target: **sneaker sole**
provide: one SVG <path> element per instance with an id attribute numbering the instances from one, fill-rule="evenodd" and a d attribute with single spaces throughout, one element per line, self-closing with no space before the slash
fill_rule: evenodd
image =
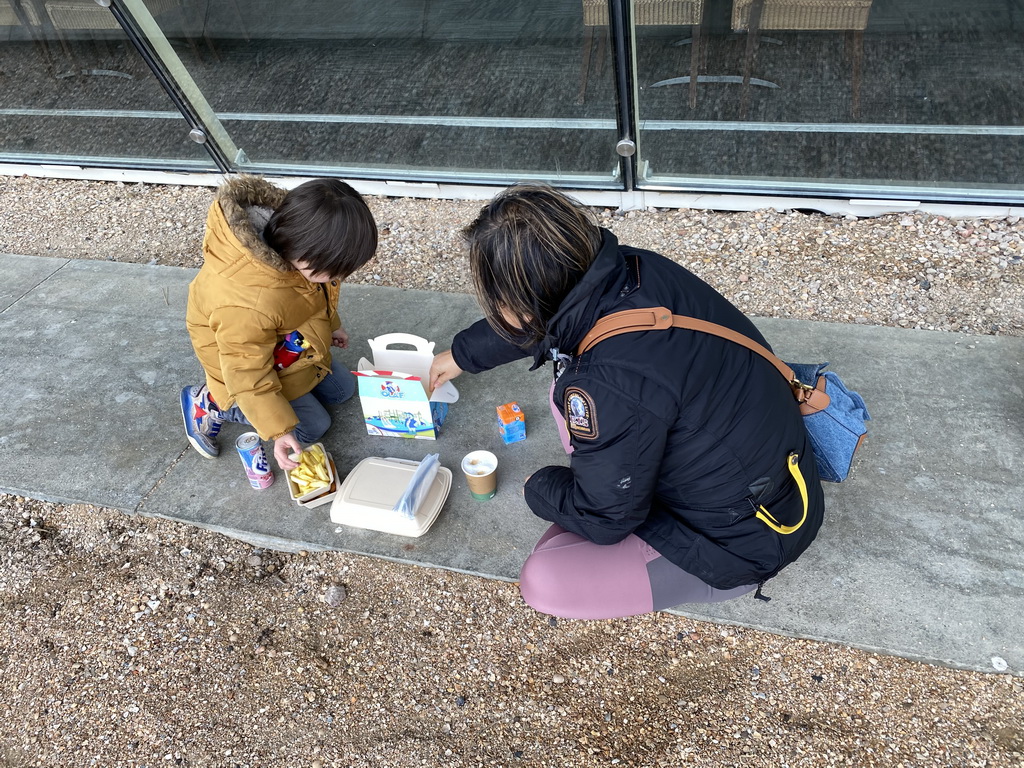
<path id="1" fill-rule="evenodd" d="M 218 457 L 219 453 L 211 453 L 190 433 L 191 421 L 188 415 L 187 388 L 182 390 L 180 397 L 180 408 L 183 420 L 183 424 L 187 438 L 191 446 L 203 457 L 209 459 L 213 459 Z"/>

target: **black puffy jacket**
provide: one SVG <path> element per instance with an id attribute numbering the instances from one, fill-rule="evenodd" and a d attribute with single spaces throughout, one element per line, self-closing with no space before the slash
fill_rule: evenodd
<path id="1" fill-rule="evenodd" d="M 823 519 L 823 495 L 804 425 L 788 383 L 770 363 L 740 345 L 712 335 L 677 328 L 628 333 L 607 339 L 575 357 L 579 342 L 601 316 L 623 310 L 665 305 L 673 312 L 724 325 L 768 346 L 756 327 L 731 303 L 692 273 L 655 252 L 619 246 L 613 234 L 603 230 L 603 245 L 593 264 L 550 321 L 547 339 L 527 352 L 504 341 L 482 320 L 457 335 L 451 348 L 455 361 L 464 371 L 477 372 L 532 354 L 535 368 L 549 359 L 556 361 L 555 401 L 567 414 L 574 447 L 570 467 L 548 466 L 533 473 L 525 487 L 526 501 L 536 515 L 599 544 L 612 544 L 633 532 L 670 561 L 719 589 L 764 582 L 801 554 L 814 539 Z M 785 526 L 797 523 L 803 515 L 802 499 L 786 465 L 790 453 L 796 451 L 810 501 L 805 523 L 794 533 L 780 535 L 754 516 L 760 504 Z"/>

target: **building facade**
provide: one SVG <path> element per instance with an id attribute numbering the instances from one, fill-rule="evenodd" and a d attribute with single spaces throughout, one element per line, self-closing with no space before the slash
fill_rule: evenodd
<path id="1" fill-rule="evenodd" d="M 328 175 L 387 182 L 496 186 L 533 179 L 572 189 L 720 195 L 776 195 L 1019 205 L 1024 197 L 1024 33 L 1024 0 L 643 0 L 525 0 L 518 2 L 448 0 L 0 0 L 0 164 L 213 173 L 242 171 L 279 176 Z"/>

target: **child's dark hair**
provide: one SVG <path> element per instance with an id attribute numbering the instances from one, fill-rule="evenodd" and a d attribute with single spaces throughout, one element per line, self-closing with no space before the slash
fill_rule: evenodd
<path id="1" fill-rule="evenodd" d="M 540 342 L 546 334 L 546 327 L 564 299 L 589 268 L 601 246 L 602 233 L 588 212 L 580 203 L 550 187 L 539 185 L 519 185 L 501 192 L 484 207 L 475 221 L 461 231 L 468 246 L 470 266 L 477 298 L 490 325 L 507 340 L 523 345 Z M 506 313 L 519 320 L 514 326 L 505 318 Z"/>
<path id="2" fill-rule="evenodd" d="M 371 212 L 360 194 L 346 183 L 336 179 L 322 178 L 303 183 L 289 192 L 269 220 L 263 232 L 266 243 L 286 260 L 300 263 L 315 273 L 328 275 L 335 279 L 344 280 L 373 257 L 378 243 L 378 230 Z"/>

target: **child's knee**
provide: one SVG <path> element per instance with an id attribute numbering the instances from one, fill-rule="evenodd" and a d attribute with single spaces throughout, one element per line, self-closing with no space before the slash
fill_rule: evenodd
<path id="1" fill-rule="evenodd" d="M 346 401 L 354 395 L 357 389 L 357 377 L 350 371 L 344 370 L 338 378 L 339 398 L 338 403 Z"/>
<path id="2" fill-rule="evenodd" d="M 305 419 L 298 424 L 294 431 L 295 436 L 301 443 L 308 444 L 316 442 L 327 432 L 331 425 L 332 421 L 330 414 L 325 411 L 315 417 Z"/>
<path id="3" fill-rule="evenodd" d="M 330 378 L 324 382 L 331 386 L 318 388 L 317 395 L 323 395 L 322 400 L 329 405 L 338 405 L 350 399 L 355 393 L 357 389 L 357 377 L 350 371 L 334 366 Z"/>

